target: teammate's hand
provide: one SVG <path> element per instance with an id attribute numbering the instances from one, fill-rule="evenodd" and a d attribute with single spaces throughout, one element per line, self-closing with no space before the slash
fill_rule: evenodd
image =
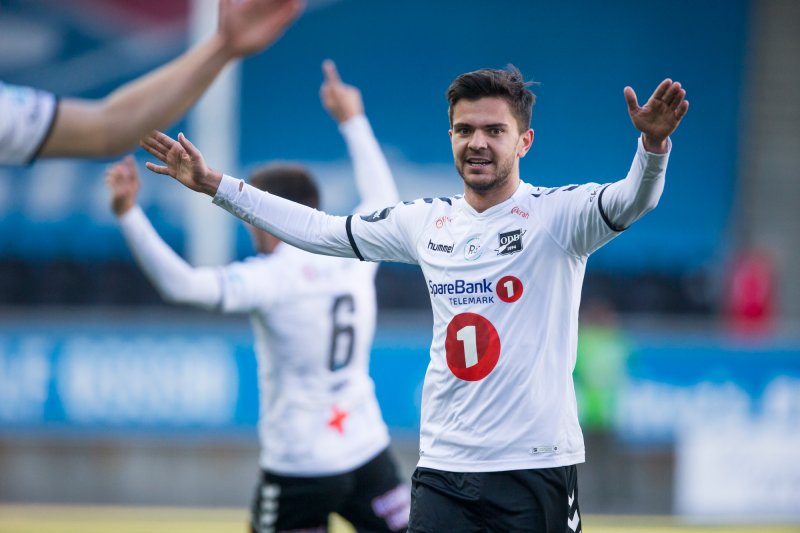
<path id="1" fill-rule="evenodd" d="M 232 56 L 240 57 L 261 51 L 267 46 L 278 39 L 288 27 L 301 13 L 304 2 L 300 0 L 220 0 L 218 20 L 218 34 L 222 39 Z"/>
<path id="2" fill-rule="evenodd" d="M 155 130 L 140 140 L 140 145 L 148 152 L 162 162 L 163 166 L 147 162 L 145 167 L 156 173 L 171 176 L 185 186 L 193 190 L 213 196 L 215 195 L 222 177 L 220 173 L 207 166 L 201 153 L 183 134 L 179 133 L 177 141 L 161 132 Z"/>
<path id="3" fill-rule="evenodd" d="M 134 159 L 130 154 L 122 160 L 109 167 L 105 176 L 105 181 L 111 192 L 111 207 L 116 216 L 120 217 L 132 208 L 136 204 L 138 192 L 140 187 L 140 182 Z"/>
<path id="4" fill-rule="evenodd" d="M 665 78 L 659 85 L 643 107 L 639 107 L 634 90 L 630 87 L 625 87 L 624 94 L 628 107 L 629 114 L 634 125 L 643 135 L 643 143 L 648 151 L 659 153 L 665 153 L 667 149 L 667 139 L 675 130 L 686 113 L 689 107 L 689 102 L 685 99 L 686 91 L 682 88 L 680 83 Z"/>
<path id="5" fill-rule="evenodd" d="M 343 83 L 339 76 L 335 63 L 331 60 L 325 60 L 322 65 L 324 76 L 324 81 L 320 89 L 320 95 L 323 106 L 337 123 L 342 123 L 353 117 L 364 113 L 363 103 L 360 91 L 356 87 Z"/>

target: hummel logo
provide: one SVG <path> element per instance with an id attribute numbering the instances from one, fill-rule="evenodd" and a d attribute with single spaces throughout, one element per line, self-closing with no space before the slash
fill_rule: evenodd
<path id="1" fill-rule="evenodd" d="M 429 239 L 428 249 L 437 252 L 452 253 L 455 244 L 450 244 L 450 245 L 431 242 L 433 241 Z"/>
<path id="2" fill-rule="evenodd" d="M 580 522 L 580 518 L 577 509 L 573 514 L 572 518 L 568 519 L 568 525 L 571 530 L 576 532 L 577 533 L 578 529 L 577 529 Z"/>
<path id="3" fill-rule="evenodd" d="M 578 528 L 580 521 L 580 517 L 577 509 L 576 508 L 571 518 L 568 518 L 568 527 L 574 532 L 578 533 Z M 573 507 L 574 500 L 574 490 L 568 497 L 569 510 Z"/>
<path id="4" fill-rule="evenodd" d="M 581 522 L 581 518 L 578 514 L 578 510 L 576 509 L 575 508 L 575 512 L 569 520 L 567 520 L 567 524 L 571 530 L 576 532 L 577 533 L 578 529 L 578 524 L 582 523 Z"/>

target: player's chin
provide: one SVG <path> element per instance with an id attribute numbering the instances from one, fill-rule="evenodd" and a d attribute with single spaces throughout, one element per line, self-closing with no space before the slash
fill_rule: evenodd
<path id="1" fill-rule="evenodd" d="M 497 186 L 498 180 L 494 174 L 484 173 L 477 174 L 477 173 L 472 174 L 468 172 L 462 175 L 465 183 L 472 190 L 479 192 L 491 190 Z"/>

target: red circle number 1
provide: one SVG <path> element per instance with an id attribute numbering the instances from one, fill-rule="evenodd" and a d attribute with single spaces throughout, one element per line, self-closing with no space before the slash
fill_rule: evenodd
<path id="1" fill-rule="evenodd" d="M 462 313 L 454 316 L 447 328 L 447 334 L 445 344 L 446 357 L 448 366 L 455 376 L 466 381 L 477 381 L 485 378 L 494 368 L 499 360 L 500 350 L 500 341 L 497 331 L 490 321 L 481 315 L 473 313 Z"/>
<path id="2" fill-rule="evenodd" d="M 510 303 L 516 302 L 522 296 L 524 288 L 521 281 L 514 276 L 508 275 L 501 278 L 497 283 L 497 295 L 503 302 Z"/>

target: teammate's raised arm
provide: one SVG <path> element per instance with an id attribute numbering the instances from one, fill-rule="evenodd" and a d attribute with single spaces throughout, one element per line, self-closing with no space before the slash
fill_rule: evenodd
<path id="1" fill-rule="evenodd" d="M 119 88 L 101 100 L 84 100 L 65 98 L 60 100 L 53 125 L 38 154 L 45 157 L 106 157 L 116 155 L 135 146 L 137 141 L 150 130 L 167 127 L 184 114 L 230 61 L 262 50 L 276 40 L 302 11 L 302 0 L 220 0 L 218 30 L 213 36 L 164 66 Z"/>
<path id="2" fill-rule="evenodd" d="M 379 209 L 395 204 L 400 198 L 389 166 L 365 115 L 362 97 L 358 88 L 342 82 L 334 62 L 327 59 L 322 65 L 324 80 L 320 90 L 322 104 L 339 126 L 340 131 L 345 139 L 354 169 L 356 184 L 362 201 L 354 211 L 363 212 Z"/>
<path id="3" fill-rule="evenodd" d="M 135 160 L 131 155 L 127 157 L 108 168 L 105 177 L 105 181 L 111 193 L 111 209 L 117 217 L 121 217 L 137 204 L 137 199 L 140 186 L 140 181 L 135 166 Z"/>
<path id="4" fill-rule="evenodd" d="M 337 123 L 341 124 L 354 117 L 364 114 L 363 100 L 359 89 L 351 85 L 345 84 L 341 79 L 336 66 L 332 60 L 325 60 L 322 65 L 324 80 L 320 90 L 320 95 L 323 106 Z"/>

